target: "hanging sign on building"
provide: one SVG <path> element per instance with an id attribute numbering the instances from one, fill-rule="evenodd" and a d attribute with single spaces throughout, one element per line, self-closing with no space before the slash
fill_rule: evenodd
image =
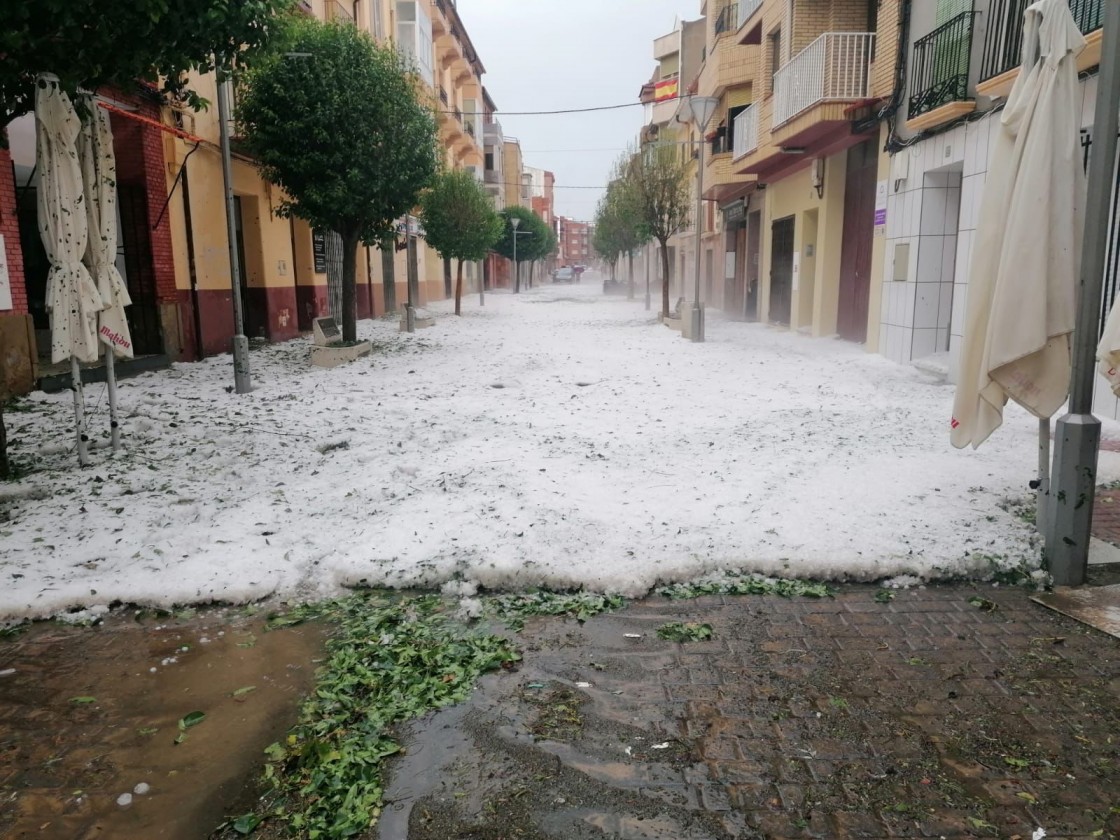
<path id="1" fill-rule="evenodd" d="M 314 231 L 312 235 L 314 266 L 314 272 L 318 274 L 327 274 L 326 236 L 325 231 Z"/>
<path id="2" fill-rule="evenodd" d="M 734 224 L 745 219 L 745 201 L 740 199 L 722 208 L 724 219 L 724 223 L 728 225 Z"/>
<path id="3" fill-rule="evenodd" d="M 887 207 L 888 197 L 888 181 L 884 180 L 877 183 L 876 198 L 874 218 L 874 224 L 876 228 L 884 228 L 886 224 Z"/>
<path id="4" fill-rule="evenodd" d="M 0 310 L 9 310 L 13 309 L 13 302 L 10 283 L 10 279 L 5 247 L 4 237 L 0 234 Z"/>

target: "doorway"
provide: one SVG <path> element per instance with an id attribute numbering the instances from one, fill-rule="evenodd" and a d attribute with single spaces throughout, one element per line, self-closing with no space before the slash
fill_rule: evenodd
<path id="1" fill-rule="evenodd" d="M 123 256 L 124 268 L 123 274 L 132 303 L 125 310 L 135 355 L 149 355 L 163 352 L 163 346 L 149 231 L 147 191 L 144 184 L 118 183 L 118 208 L 121 237 L 118 246 L 118 262 Z"/>
<path id="2" fill-rule="evenodd" d="M 866 342 L 870 293 L 878 151 L 877 142 L 869 140 L 848 149 L 844 204 L 843 237 L 840 267 L 837 331 L 842 339 L 858 343 Z"/>
<path id="3" fill-rule="evenodd" d="M 759 290 L 761 223 L 761 211 L 754 211 L 749 214 L 746 232 L 745 284 L 746 294 L 744 313 L 745 318 L 749 321 L 759 321 Z"/>
<path id="4" fill-rule="evenodd" d="M 786 326 L 790 324 L 794 254 L 795 218 L 792 216 L 772 222 L 772 239 L 769 311 L 768 318 L 770 322 Z"/>

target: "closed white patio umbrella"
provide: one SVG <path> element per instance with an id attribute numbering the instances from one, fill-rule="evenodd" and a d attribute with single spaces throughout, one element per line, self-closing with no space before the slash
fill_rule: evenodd
<path id="1" fill-rule="evenodd" d="M 1086 45 L 1065 0 L 1038 0 L 1025 11 L 1022 68 L 999 120 L 973 251 L 959 380 L 954 405 L 951 438 L 954 447 L 979 446 L 1002 422 L 1003 409 L 1009 397 L 1047 422 L 1068 396 L 1071 360 L 1070 339 L 1075 323 L 1076 289 L 1079 275 L 1086 189 L 1079 138 L 1080 114 L 1076 57 Z"/>
<path id="2" fill-rule="evenodd" d="M 117 236 L 117 198 L 115 157 L 109 114 L 90 96 L 85 99 L 90 114 L 80 133 L 79 148 L 89 234 L 85 257 L 85 263 L 95 281 L 105 308 L 98 313 L 97 336 L 104 348 L 109 404 L 112 448 L 116 451 L 121 443 L 117 413 L 115 356 L 133 358 L 133 351 L 129 328 L 124 309 L 131 301 L 126 285 L 116 266 Z"/>
<path id="3" fill-rule="evenodd" d="M 87 246 L 88 229 L 81 172 L 76 144 L 82 126 L 67 95 L 59 86 L 57 76 L 42 74 L 38 77 L 35 100 L 37 165 L 41 174 L 38 195 L 38 227 L 50 265 L 45 300 L 51 323 L 51 359 L 56 363 L 70 358 L 74 392 L 79 461 L 83 466 L 89 462 L 83 423 L 83 405 L 79 361 L 94 362 L 100 352 L 96 334 L 97 316 L 104 306 L 98 289 L 82 260 Z"/>

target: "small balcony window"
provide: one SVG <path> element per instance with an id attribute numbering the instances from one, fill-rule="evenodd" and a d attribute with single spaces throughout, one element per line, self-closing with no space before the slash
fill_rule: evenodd
<path id="1" fill-rule="evenodd" d="M 939 26 L 932 32 L 914 42 L 913 55 L 913 91 L 909 101 L 909 117 L 914 118 L 947 104 L 969 100 L 968 87 L 973 25 L 977 13 L 967 10 Z"/>

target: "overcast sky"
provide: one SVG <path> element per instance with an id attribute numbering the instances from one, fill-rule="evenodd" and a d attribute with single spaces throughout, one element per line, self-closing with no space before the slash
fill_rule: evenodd
<path id="1" fill-rule="evenodd" d="M 569 189 L 574 186 L 604 187 L 613 162 L 630 142 L 635 142 L 642 120 L 642 107 L 594 113 L 553 116 L 513 116 L 502 112 L 581 108 L 637 102 L 640 89 L 653 73 L 652 40 L 671 31 L 676 16 L 689 20 L 699 17 L 700 0 L 457 0 L 457 10 L 485 68 L 484 84 L 498 107 L 498 118 L 506 135 L 520 139 L 526 164 L 554 172 L 556 177 L 556 213 L 590 221 L 602 190 Z"/>

